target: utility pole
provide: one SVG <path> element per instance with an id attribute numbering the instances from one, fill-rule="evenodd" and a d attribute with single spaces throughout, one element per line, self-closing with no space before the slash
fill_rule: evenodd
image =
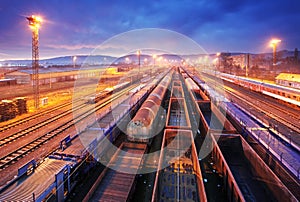
<path id="1" fill-rule="evenodd" d="M 39 107 L 39 30 L 42 19 L 40 17 L 32 15 L 33 16 L 27 17 L 26 17 L 29 22 L 29 25 L 32 31 L 32 66 L 33 72 L 32 77 L 32 81 L 34 96 L 34 105 L 35 109 L 38 109 Z"/>
<path id="2" fill-rule="evenodd" d="M 246 69 L 245 76 L 248 77 L 248 73 L 250 66 L 250 55 L 248 52 L 246 55 Z"/>
<path id="3" fill-rule="evenodd" d="M 155 73 L 155 63 L 157 55 L 155 54 L 152 55 L 153 61 L 153 69 Z M 151 70 L 151 77 L 152 75 L 152 68 Z"/>
<path id="4" fill-rule="evenodd" d="M 138 78 L 140 81 L 140 65 L 141 67 L 140 61 L 141 51 L 139 50 L 137 51 L 138 61 L 138 68 L 139 66 L 138 74 Z"/>
<path id="5" fill-rule="evenodd" d="M 294 55 L 295 64 L 298 64 L 298 58 L 299 52 L 297 48 L 295 48 Z"/>

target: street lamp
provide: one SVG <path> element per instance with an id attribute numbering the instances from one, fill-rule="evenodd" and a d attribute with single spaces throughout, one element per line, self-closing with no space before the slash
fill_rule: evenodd
<path id="1" fill-rule="evenodd" d="M 217 59 L 218 64 L 216 65 L 214 73 L 215 73 L 215 76 L 214 83 L 216 89 L 216 82 L 217 78 L 216 74 L 217 68 L 218 67 L 219 72 L 220 70 L 220 57 L 221 53 L 219 52 L 216 53 Z"/>
<path id="2" fill-rule="evenodd" d="M 154 54 L 152 55 L 153 61 L 153 70 L 155 67 L 155 63 L 157 56 L 158 55 Z M 151 69 L 151 73 L 152 75 L 152 71 Z"/>
<path id="3" fill-rule="evenodd" d="M 219 52 L 216 53 L 216 54 L 218 62 L 218 66 L 217 64 L 218 69 L 220 69 L 220 57 L 221 53 Z"/>
<path id="4" fill-rule="evenodd" d="M 279 39 L 272 39 L 270 42 L 270 46 L 273 47 L 273 66 L 277 65 L 276 64 L 276 52 L 277 44 L 281 42 L 281 40 Z"/>
<path id="5" fill-rule="evenodd" d="M 245 76 L 248 77 L 248 73 L 250 66 L 250 55 L 248 52 L 246 55 L 246 69 Z"/>
<path id="6" fill-rule="evenodd" d="M 31 28 L 32 32 L 32 66 L 33 72 L 32 77 L 34 96 L 34 105 L 35 109 L 38 109 L 39 107 L 39 30 L 42 20 L 42 18 L 38 16 L 33 15 L 25 18 L 27 19 L 29 23 L 29 27 Z"/>
<path id="7" fill-rule="evenodd" d="M 148 67 L 149 69 L 148 65 L 148 59 L 146 58 L 144 58 L 143 64 L 144 70 L 146 67 L 146 71 Z M 150 71 L 151 70 L 149 70 L 149 71 Z M 151 74 L 151 73 L 150 72 L 150 74 Z"/>
<path id="8" fill-rule="evenodd" d="M 75 69 L 76 65 L 77 56 L 74 56 L 73 59 L 73 66 Z"/>
<path id="9" fill-rule="evenodd" d="M 157 57 L 157 55 L 155 53 L 154 55 L 152 55 L 153 61 L 154 67 L 155 65 L 155 61 Z"/>
<path id="10" fill-rule="evenodd" d="M 138 78 L 140 78 L 140 59 L 141 51 L 139 50 L 137 51 L 138 61 L 139 70 L 138 74 Z"/>

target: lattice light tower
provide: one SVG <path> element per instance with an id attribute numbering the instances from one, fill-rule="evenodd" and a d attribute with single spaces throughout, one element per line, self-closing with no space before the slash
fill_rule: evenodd
<path id="1" fill-rule="evenodd" d="M 39 31 L 40 25 L 42 21 L 41 17 L 32 15 L 33 16 L 27 17 L 26 17 L 29 22 L 29 25 L 32 31 L 32 66 L 33 72 L 32 77 L 34 96 L 34 105 L 35 109 L 38 109 L 39 107 Z"/>

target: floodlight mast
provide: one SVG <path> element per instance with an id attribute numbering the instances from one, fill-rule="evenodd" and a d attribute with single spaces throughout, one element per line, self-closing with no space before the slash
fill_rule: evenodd
<path id="1" fill-rule="evenodd" d="M 277 44 L 281 42 L 281 40 L 279 39 L 273 39 L 270 41 L 270 45 L 273 49 L 273 66 L 275 66 L 277 62 L 277 58 L 276 54 L 277 48 Z"/>
<path id="2" fill-rule="evenodd" d="M 40 17 L 32 15 L 33 16 L 27 17 L 26 17 L 29 23 L 29 25 L 32 31 L 32 67 L 33 71 L 32 78 L 32 82 L 34 94 L 34 105 L 35 109 L 38 109 L 39 107 L 39 30 L 42 19 Z"/>

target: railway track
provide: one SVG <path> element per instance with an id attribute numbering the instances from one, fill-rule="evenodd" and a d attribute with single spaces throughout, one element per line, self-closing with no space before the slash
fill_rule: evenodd
<path id="1" fill-rule="evenodd" d="M 24 137 L 30 133 L 36 131 L 41 128 L 70 114 L 75 111 L 80 110 L 85 107 L 88 107 L 89 105 L 85 106 L 82 102 L 81 98 L 80 98 L 71 102 L 67 102 L 63 104 L 41 112 L 42 113 L 35 114 L 31 116 L 29 116 L 21 120 L 19 120 L 4 126 L 0 128 L 0 133 L 13 128 L 19 126 L 23 124 L 27 124 L 37 119 L 45 117 L 45 120 L 42 121 L 36 124 L 37 123 L 32 123 L 31 126 L 30 126 L 23 130 L 17 132 L 13 132 L 12 134 L 0 138 L 0 148 L 20 138 Z M 56 114 L 53 116 L 49 118 L 48 114 L 53 114 L 51 113 L 58 111 L 56 110 L 61 110 L 64 112 Z M 71 108 L 73 104 L 76 107 Z"/>
<path id="2" fill-rule="evenodd" d="M 75 110 L 80 110 L 85 105 L 78 105 L 72 109 L 70 109 L 61 113 L 57 114 L 53 117 L 37 124 L 30 126 L 24 130 L 19 131 L 1 139 L 0 140 L 0 148 L 10 143 L 28 135 L 31 133 L 36 131 L 41 128 L 45 126 L 61 119 L 70 114 Z M 56 109 L 63 109 L 60 107 Z M 29 120 L 32 120 L 36 118 L 34 118 L 33 118 Z M 53 112 L 53 110 L 50 111 Z M 70 105 L 69 103 L 68 105 Z M 37 118 L 39 117 L 35 117 Z"/>
<path id="3" fill-rule="evenodd" d="M 262 100 L 258 100 L 260 101 L 258 102 L 260 106 L 257 106 L 257 104 L 249 101 L 249 100 L 244 98 L 236 93 L 234 93 L 231 91 L 227 89 L 226 88 L 226 92 L 232 96 L 246 103 L 253 108 L 254 108 L 262 112 L 267 116 L 273 119 L 275 119 L 285 125 L 299 134 L 300 134 L 300 128 L 293 122 L 286 118 L 286 112 L 284 109 L 277 107 L 270 103 Z M 271 108 L 281 112 L 280 114 L 278 113 L 273 113 L 275 112 L 268 110 Z M 254 99 L 252 98 L 251 98 L 249 99 Z"/>
<path id="4" fill-rule="evenodd" d="M 71 105 L 72 103 L 69 102 L 46 110 L 41 113 L 34 114 L 24 118 L 21 120 L 16 121 L 8 124 L 4 126 L 0 127 L 0 133 L 12 128 L 23 124 L 28 123 L 28 122 L 43 116 L 45 116 L 45 114 L 48 114 L 64 108 Z"/>
<path id="5" fill-rule="evenodd" d="M 237 93 L 227 92 L 227 93 L 231 94 L 232 97 L 231 97 L 234 102 L 239 103 L 240 107 L 246 108 L 252 112 L 250 113 L 257 117 L 256 119 L 258 119 L 264 123 L 267 128 L 269 125 L 269 130 L 275 135 L 273 136 L 279 137 L 282 142 L 283 142 L 285 146 L 286 144 L 290 146 L 287 147 L 291 147 L 297 151 L 299 151 L 300 139 L 299 133 L 299 129 L 297 128 L 292 129 L 293 127 L 292 125 L 288 125 L 288 123 L 284 122 L 286 121 L 281 119 L 280 115 L 274 115 L 270 113 L 268 109 L 268 105 L 264 105 L 260 103 L 260 105 L 259 106 L 235 94 Z M 289 164 L 292 165 L 292 163 Z"/>
<path id="6" fill-rule="evenodd" d="M 239 88 L 239 90 L 243 92 L 245 94 L 250 97 L 254 97 L 260 101 L 258 102 L 262 102 L 267 105 L 273 108 L 278 111 L 280 111 L 282 117 L 283 117 L 286 119 L 294 120 L 293 121 L 292 125 L 295 125 L 295 127 L 296 127 L 300 128 L 300 127 L 296 125 L 298 124 L 300 123 L 300 120 L 299 111 L 295 109 L 290 109 L 289 107 L 285 107 L 280 103 L 274 102 L 270 102 L 266 101 L 265 96 L 257 96 L 259 95 L 255 92 L 254 92 L 247 90 L 242 89 L 244 88 Z M 229 83 L 228 84 L 226 83 L 227 86 L 232 87 L 233 87 L 233 85 Z M 272 98 L 271 98 L 272 100 L 274 99 Z"/>
<path id="7" fill-rule="evenodd" d="M 298 134 L 299 136 L 300 132 L 299 122 L 300 123 L 299 115 L 297 116 L 293 113 L 291 113 L 285 109 L 276 105 L 276 104 L 271 103 L 255 96 L 256 97 L 247 94 L 248 98 L 248 99 L 244 98 L 236 93 L 234 93 L 227 88 L 227 89 L 225 89 L 227 93 L 234 97 L 235 97 L 240 100 L 241 100 L 251 107 L 260 111 L 270 118 L 279 122 L 287 127 L 291 130 L 297 135 Z M 255 102 L 251 102 L 248 100 L 254 100 L 255 98 Z"/>
<path id="8" fill-rule="evenodd" d="M 233 84 L 224 81 L 222 91 L 224 91 L 234 99 L 238 103 L 242 102 L 247 103 L 247 108 L 251 107 L 257 111 L 260 112 L 259 117 L 262 115 L 269 119 L 269 123 L 271 123 L 273 128 L 287 138 L 294 142 L 298 145 L 300 145 L 300 129 L 299 125 L 300 121 L 299 116 L 297 113 L 286 107 L 282 106 L 282 104 L 272 101 L 268 97 L 265 101 L 265 97 L 260 94 L 255 93 L 248 90 L 243 90 L 241 86 L 240 88 Z M 207 76 L 208 82 L 211 86 L 216 86 L 213 79 Z M 217 86 L 216 87 L 220 89 L 222 88 Z M 278 127 L 279 124 L 282 127 Z M 237 95 L 242 94 L 244 95 Z"/>
<path id="9" fill-rule="evenodd" d="M 25 124 L 33 120 L 44 116 L 51 113 L 69 106 L 75 105 L 81 102 L 82 101 L 80 97 L 79 99 L 74 100 L 70 102 L 67 102 L 58 106 L 53 107 L 49 109 L 46 109 L 41 112 L 31 115 L 28 116 L 19 120 L 12 122 L 3 126 L 0 126 L 0 133 L 5 131 L 23 124 Z M 86 95 L 84 96 L 88 96 L 90 95 Z M 93 95 L 92 93 L 91 95 Z"/>
<path id="10" fill-rule="evenodd" d="M 0 170 L 1 170 L 16 162 L 20 159 L 36 149 L 40 147 L 50 140 L 62 133 L 64 131 L 73 126 L 77 123 L 85 119 L 95 111 L 99 110 L 113 101 L 124 95 L 128 90 L 127 88 L 113 95 L 108 99 L 102 103 L 98 105 L 94 106 L 94 110 L 88 110 L 79 115 L 73 119 L 67 121 L 60 125 L 54 129 L 45 133 L 41 136 L 18 148 L 8 153 L 2 157 L 0 159 Z M 129 91 L 130 90 L 137 86 L 134 86 L 129 88 Z"/>
<path id="11" fill-rule="evenodd" d="M 299 126 L 300 121 L 299 110 L 286 106 L 281 103 L 274 100 L 274 98 L 269 97 L 256 92 L 254 92 L 248 89 L 247 90 L 242 87 L 236 85 L 226 81 L 223 81 L 223 83 L 224 87 L 228 88 L 228 87 L 233 89 L 236 91 L 243 93 L 243 97 L 245 94 L 250 99 L 248 100 L 255 99 L 256 103 L 259 104 L 263 103 L 269 107 L 265 109 L 274 109 L 273 112 L 271 110 L 267 111 L 266 115 L 271 114 L 272 114 L 272 118 L 277 118 L 281 120 L 286 123 L 290 127 L 300 134 L 299 132 L 300 130 L 300 124 Z M 209 77 L 207 77 L 211 86 L 214 86 L 214 82 L 213 78 L 208 76 Z"/>

